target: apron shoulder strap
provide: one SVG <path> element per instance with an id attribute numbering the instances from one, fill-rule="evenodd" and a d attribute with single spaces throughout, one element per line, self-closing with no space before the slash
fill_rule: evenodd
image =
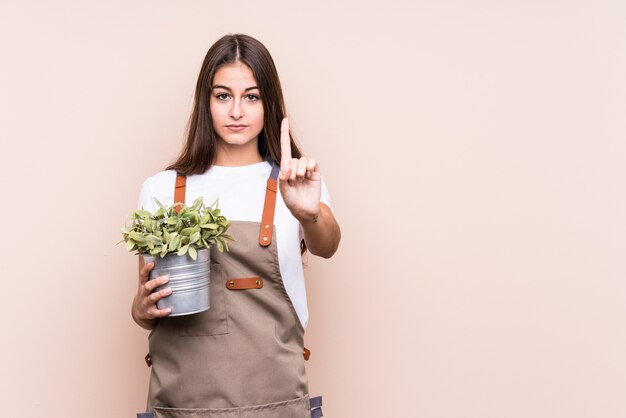
<path id="1" fill-rule="evenodd" d="M 185 203 L 186 185 L 186 176 L 179 173 L 177 173 L 175 184 L 174 197 L 174 203 L 180 202 L 184 204 Z M 181 207 L 176 207 L 176 211 L 180 213 Z"/>
<path id="2" fill-rule="evenodd" d="M 277 192 L 279 167 L 269 156 L 266 157 L 266 161 L 271 164 L 272 168 L 270 175 L 267 181 L 267 184 L 263 211 L 259 236 L 259 245 L 266 247 L 270 245 L 272 241 L 273 226 Z"/>

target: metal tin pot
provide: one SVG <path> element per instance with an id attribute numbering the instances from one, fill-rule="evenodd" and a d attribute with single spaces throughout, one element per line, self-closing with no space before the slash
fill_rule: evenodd
<path id="1" fill-rule="evenodd" d="M 187 254 L 179 256 L 175 253 L 169 253 L 164 257 L 157 256 L 143 255 L 145 263 L 154 262 L 155 266 L 150 273 L 150 280 L 160 276 L 169 276 L 169 281 L 163 287 L 158 287 L 155 291 L 170 287 L 173 293 L 157 302 L 157 309 L 172 308 L 170 316 L 179 316 L 202 312 L 210 308 L 210 250 L 205 248 L 197 251 L 197 257 L 195 261 Z"/>

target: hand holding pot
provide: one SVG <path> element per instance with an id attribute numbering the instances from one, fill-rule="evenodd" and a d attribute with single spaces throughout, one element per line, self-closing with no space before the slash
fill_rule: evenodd
<path id="1" fill-rule="evenodd" d="M 154 328 L 157 318 L 168 316 L 171 312 L 171 308 L 163 309 L 157 309 L 156 302 L 165 297 L 169 296 L 172 292 L 170 288 L 166 288 L 153 293 L 154 289 L 167 283 L 169 279 L 165 276 L 161 276 L 149 281 L 149 275 L 154 266 L 154 262 L 147 263 L 143 265 L 143 259 L 139 256 L 140 266 L 137 293 L 134 298 L 131 312 L 133 318 L 137 324 L 146 329 L 150 330 Z"/>

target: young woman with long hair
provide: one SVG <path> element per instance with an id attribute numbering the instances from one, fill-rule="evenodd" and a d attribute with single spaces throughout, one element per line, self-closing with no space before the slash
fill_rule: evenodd
<path id="1" fill-rule="evenodd" d="M 165 205 L 173 204 L 175 184 L 182 185 L 184 200 L 188 205 L 201 195 L 207 203 L 219 198 L 219 209 L 232 222 L 228 232 L 235 240 L 224 253 L 211 248 L 211 307 L 206 312 L 183 316 L 169 316 L 171 309 L 158 309 L 155 303 L 173 292 L 168 288 L 155 289 L 167 283 L 167 277 L 148 278 L 154 263 L 143 264 L 141 257 L 137 292 L 132 305 L 132 316 L 136 323 L 150 331 L 147 362 L 152 367 L 146 412 L 139 416 L 190 418 L 195 417 L 258 417 L 287 418 L 320 416 L 319 398 L 310 398 L 304 362 L 307 352 L 302 342 L 308 314 L 301 255 L 306 251 L 328 259 L 336 252 L 340 239 L 340 228 L 332 213 L 329 194 L 317 161 L 303 156 L 290 132 L 279 76 L 269 52 L 258 40 L 241 33 L 221 37 L 207 52 L 196 85 L 194 107 L 189 122 L 187 139 L 179 158 L 164 170 L 146 179 L 142 184 L 138 206 L 151 211 L 156 209 L 154 197 Z"/>

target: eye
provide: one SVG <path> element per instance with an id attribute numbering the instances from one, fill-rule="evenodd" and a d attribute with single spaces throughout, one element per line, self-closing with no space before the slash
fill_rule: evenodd
<path id="1" fill-rule="evenodd" d="M 256 101 L 260 99 L 258 96 L 251 94 L 247 95 L 246 98 L 248 98 L 249 101 Z"/>
<path id="2" fill-rule="evenodd" d="M 224 100 L 226 99 L 222 97 L 224 96 L 228 96 L 228 93 L 220 93 L 215 96 L 215 97 L 220 100 Z"/>

